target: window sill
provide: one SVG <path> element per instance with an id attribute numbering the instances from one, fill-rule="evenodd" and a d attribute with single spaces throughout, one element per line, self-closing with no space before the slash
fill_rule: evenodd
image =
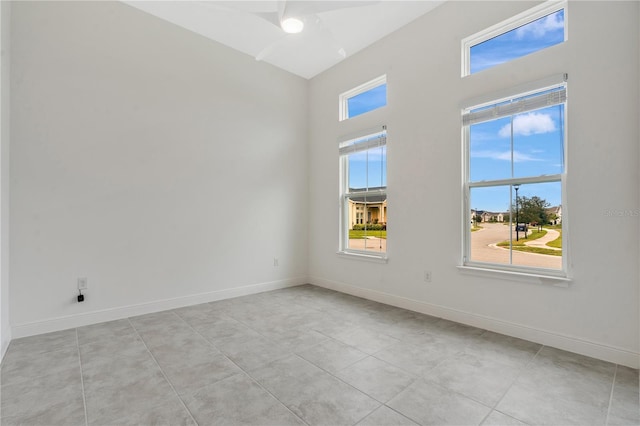
<path id="1" fill-rule="evenodd" d="M 381 263 L 385 264 L 388 263 L 388 259 L 386 255 L 382 256 L 371 255 L 367 254 L 351 252 L 339 251 L 336 254 L 341 257 L 358 260 L 377 263 Z"/>
<path id="2" fill-rule="evenodd" d="M 568 277 L 559 275 L 548 275 L 543 273 L 515 271 L 489 268 L 476 266 L 462 265 L 456 267 L 463 273 L 477 275 L 482 275 L 495 278 L 512 280 L 530 283 L 534 283 L 549 284 L 558 287 L 562 287 L 566 288 L 572 280 Z"/>

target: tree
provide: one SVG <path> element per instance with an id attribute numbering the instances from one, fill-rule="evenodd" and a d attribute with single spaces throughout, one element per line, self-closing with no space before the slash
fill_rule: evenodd
<path id="1" fill-rule="evenodd" d="M 530 223 L 547 224 L 550 219 L 549 215 L 546 210 L 550 205 L 547 201 L 537 196 L 530 197 L 522 196 L 517 196 L 518 222 L 523 223 Z M 514 219 L 516 216 L 515 205 L 512 212 Z"/>

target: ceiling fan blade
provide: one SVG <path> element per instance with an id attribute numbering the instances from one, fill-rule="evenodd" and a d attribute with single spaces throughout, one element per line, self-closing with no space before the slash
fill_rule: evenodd
<path id="1" fill-rule="evenodd" d="M 210 9 L 215 9 L 239 15 L 252 15 L 262 19 L 270 23 L 279 28 L 281 27 L 280 22 L 280 15 L 278 11 L 269 11 L 268 8 L 264 8 L 257 10 L 251 10 L 251 8 L 243 8 L 243 2 L 223 1 L 200 1 L 199 3 Z"/>
<path id="2" fill-rule="evenodd" d="M 309 26 L 312 31 L 319 33 L 322 39 L 326 40 L 326 45 L 333 51 L 343 59 L 346 58 L 346 52 L 342 45 L 334 34 L 331 30 L 323 21 L 319 16 L 315 15 L 313 17 L 309 17 L 306 21 L 311 21 Z"/>
<path id="3" fill-rule="evenodd" d="M 274 12 L 258 12 L 253 14 L 280 28 L 281 24 L 280 23 L 281 21 L 278 13 Z"/>
<path id="4" fill-rule="evenodd" d="M 299 17 L 348 8 L 367 6 L 380 3 L 380 1 L 360 1 L 356 0 L 348 1 L 322 1 L 318 0 L 314 1 L 300 0 L 291 0 L 286 2 L 286 11 L 289 16 L 297 16 Z"/>
<path id="5" fill-rule="evenodd" d="M 290 36 L 289 34 L 286 34 L 274 42 L 268 45 L 258 53 L 255 57 L 256 61 L 261 61 L 284 45 L 287 41 Z"/>
<path id="6" fill-rule="evenodd" d="M 286 7 L 287 9 L 287 4 L 286 0 L 278 0 L 277 3 L 277 17 L 279 25 L 285 15 Z"/>

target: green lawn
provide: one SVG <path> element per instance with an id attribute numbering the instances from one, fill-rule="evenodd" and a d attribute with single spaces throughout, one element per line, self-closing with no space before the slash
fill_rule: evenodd
<path id="1" fill-rule="evenodd" d="M 514 234 L 513 244 L 514 248 L 517 247 L 526 247 L 525 244 L 526 242 L 535 240 L 540 238 L 546 235 L 547 231 L 543 229 L 541 232 L 536 229 L 535 228 L 529 236 L 525 238 L 521 235 L 517 242 Z M 507 240 L 496 244 L 501 247 L 509 247 L 511 242 Z"/>
<path id="2" fill-rule="evenodd" d="M 471 232 L 477 231 L 483 228 L 480 226 L 472 226 L 471 228 Z"/>
<path id="3" fill-rule="evenodd" d="M 385 239 L 387 238 L 387 230 L 349 230 L 349 239 L 364 239 L 367 237 L 375 237 Z"/>
<path id="4" fill-rule="evenodd" d="M 513 250 L 527 252 L 542 254 L 557 256 L 562 256 L 562 251 L 560 250 L 556 250 L 549 248 L 549 249 L 538 247 L 521 246 L 517 246 L 513 245 Z"/>
<path id="5" fill-rule="evenodd" d="M 519 241 L 513 240 L 513 250 L 534 253 L 558 256 L 562 256 L 562 250 L 555 250 L 551 248 L 534 247 L 526 246 L 525 243 L 543 237 L 548 232 L 545 230 L 539 231 L 534 229 L 527 239 L 520 237 Z M 561 237 L 546 244 L 549 245 L 547 246 L 561 248 Z M 496 244 L 501 247 L 509 247 L 510 243 L 509 241 L 504 241 Z"/>

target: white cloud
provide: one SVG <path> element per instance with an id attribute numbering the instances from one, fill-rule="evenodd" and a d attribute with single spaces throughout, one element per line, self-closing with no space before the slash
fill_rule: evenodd
<path id="1" fill-rule="evenodd" d="M 515 30 L 517 38 L 520 39 L 530 35 L 534 38 L 543 38 L 547 33 L 564 28 L 564 23 L 559 13 L 554 13 L 531 23 L 518 28 Z"/>
<path id="2" fill-rule="evenodd" d="M 470 154 L 474 158 L 487 158 L 495 160 L 511 161 L 511 151 L 475 151 Z M 518 151 L 513 151 L 513 160 L 516 164 L 517 162 L 538 161 L 542 161 L 527 154 L 522 153 Z"/>
<path id="3" fill-rule="evenodd" d="M 528 136 L 534 134 L 540 134 L 552 132 L 556 130 L 556 127 L 554 122 L 550 115 L 533 112 L 526 114 L 522 114 L 515 117 L 513 121 L 513 131 L 514 135 L 519 135 Z M 511 129 L 509 124 L 502 127 L 499 131 L 499 137 L 509 137 L 511 134 Z"/>

